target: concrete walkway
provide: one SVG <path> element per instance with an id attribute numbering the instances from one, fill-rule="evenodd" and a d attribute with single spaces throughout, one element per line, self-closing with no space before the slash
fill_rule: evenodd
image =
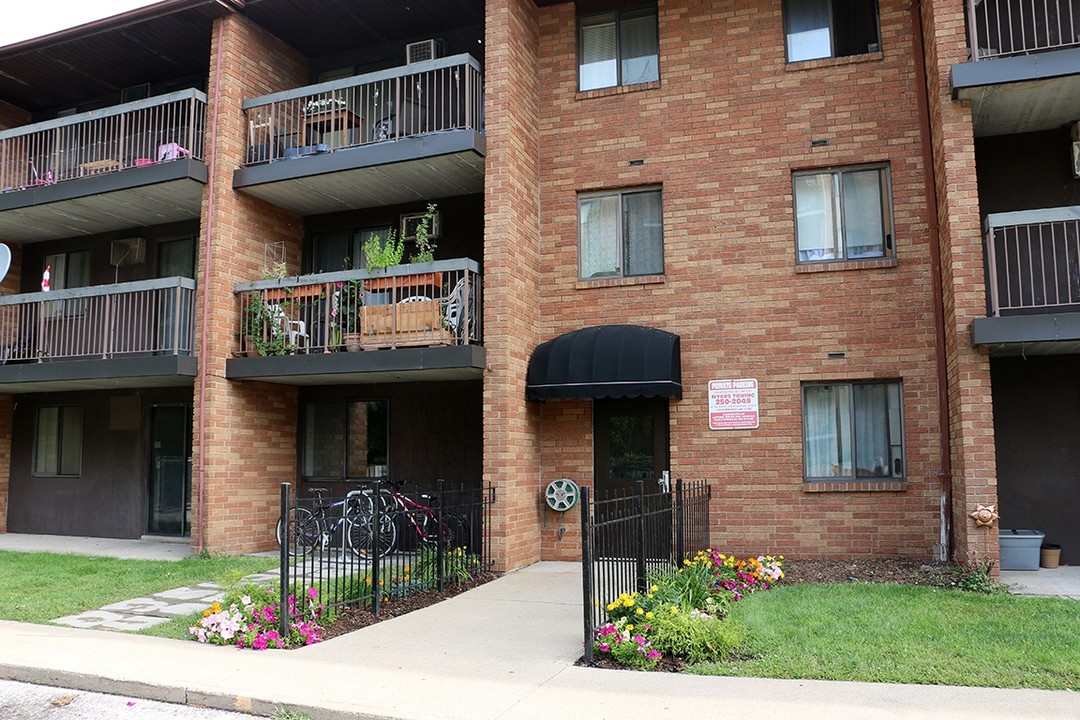
<path id="1" fill-rule="evenodd" d="M 1080 566 L 1060 566 L 1054 569 L 1042 568 L 1032 571 L 1001 571 L 1001 581 L 1009 586 L 1009 593 L 1021 595 L 1056 596 L 1080 601 Z"/>
<path id="2" fill-rule="evenodd" d="M 581 582 L 577 564 L 540 562 L 439 604 L 300 650 L 259 652 L 96 630 L 0 621 L 0 678 L 269 715 L 282 705 L 305 712 L 315 720 L 443 720 L 523 720 L 584 717 L 603 719 L 710 717 L 727 713 L 788 720 L 871 720 L 900 718 L 1080 720 L 1080 693 L 747 678 L 719 678 L 674 674 L 613 671 L 573 666 L 582 649 Z"/>

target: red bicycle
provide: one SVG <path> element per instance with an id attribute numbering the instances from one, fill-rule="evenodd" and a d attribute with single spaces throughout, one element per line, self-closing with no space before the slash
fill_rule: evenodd
<path id="1" fill-rule="evenodd" d="M 377 557 L 383 557 L 394 550 L 398 543 L 399 523 L 405 533 L 410 528 L 415 531 L 420 542 L 429 544 L 440 543 L 447 549 L 469 541 L 468 523 L 457 513 L 443 510 L 441 517 L 437 509 L 428 504 L 436 500 L 436 496 L 421 492 L 417 501 L 401 492 L 402 481 L 386 481 L 387 487 L 381 487 L 378 494 L 379 504 L 378 532 L 374 534 L 374 491 L 370 489 L 360 492 L 360 513 L 352 516 L 348 531 L 349 535 L 348 544 L 360 557 L 368 557 L 374 548 Z"/>

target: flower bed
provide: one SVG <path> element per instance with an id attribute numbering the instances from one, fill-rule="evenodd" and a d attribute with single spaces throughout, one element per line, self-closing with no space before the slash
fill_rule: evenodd
<path id="1" fill-rule="evenodd" d="M 283 648 L 309 645 L 322 640 L 322 624 L 330 618 L 319 598 L 318 589 L 311 587 L 299 597 L 288 595 L 288 634 L 282 635 L 279 630 L 278 617 L 279 610 L 278 595 L 276 588 L 248 585 L 237 594 L 226 599 L 227 605 L 216 602 L 203 613 L 203 617 L 188 630 L 199 642 L 256 649 Z"/>
<path id="2" fill-rule="evenodd" d="M 729 658 L 745 644 L 745 633 L 741 627 L 725 620 L 729 606 L 749 594 L 769 589 L 783 578 L 783 556 L 775 557 L 767 555 L 740 560 L 707 548 L 688 561 L 675 573 L 654 573 L 649 576 L 650 587 L 647 593 L 624 593 L 606 606 L 607 621 L 594 632 L 594 657 L 643 671 L 655 669 L 665 658 L 694 663 Z"/>

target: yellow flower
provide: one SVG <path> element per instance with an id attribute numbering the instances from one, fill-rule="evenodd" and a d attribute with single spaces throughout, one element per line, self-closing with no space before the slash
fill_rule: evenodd
<path id="1" fill-rule="evenodd" d="M 670 612 L 673 615 L 678 613 L 678 608 L 675 606 L 671 606 Z"/>
<path id="2" fill-rule="evenodd" d="M 410 572 L 410 567 L 411 566 L 407 565 L 403 567 L 403 572 L 407 574 Z"/>
<path id="3" fill-rule="evenodd" d="M 633 606 L 635 605 L 635 601 L 632 597 L 627 597 L 624 601 L 624 606 L 628 608 Z"/>
<path id="4" fill-rule="evenodd" d="M 626 630 L 629 631 L 633 631 L 635 625 L 629 624 L 627 625 L 626 626 Z"/>
<path id="5" fill-rule="evenodd" d="M 635 614 L 639 615 L 643 615 L 644 614 L 644 610 L 640 607 L 638 607 L 635 612 Z"/>
<path id="6" fill-rule="evenodd" d="M 653 612 L 650 611 L 650 612 L 645 613 L 645 618 L 648 619 L 652 619 L 654 616 Z"/>
<path id="7" fill-rule="evenodd" d="M 650 591 L 655 593 L 658 589 L 658 586 L 655 584 L 653 584 L 650 589 Z"/>

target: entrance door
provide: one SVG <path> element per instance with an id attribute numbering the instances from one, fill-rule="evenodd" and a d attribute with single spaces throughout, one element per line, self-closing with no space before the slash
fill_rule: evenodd
<path id="1" fill-rule="evenodd" d="M 596 400 L 594 404 L 594 488 L 599 499 L 606 493 L 619 493 L 636 492 L 637 480 L 644 479 L 646 494 L 656 493 L 658 485 L 657 480 L 669 469 L 668 399 L 638 399 Z"/>
<path id="2" fill-rule="evenodd" d="M 190 536 L 191 508 L 190 504 L 191 486 L 190 456 L 191 452 L 191 408 L 186 405 L 161 405 L 152 407 L 149 488 L 148 533 L 177 536 Z"/>
<path id="3" fill-rule="evenodd" d="M 670 562 L 672 550 L 672 534 L 671 495 L 658 495 L 660 488 L 658 481 L 669 469 L 668 399 L 596 400 L 594 404 L 594 493 L 597 504 L 596 519 L 599 523 L 619 520 L 616 531 L 596 538 L 596 557 L 638 559 L 643 549 L 645 562 Z M 643 480 L 646 499 L 645 536 L 640 538 L 637 523 L 621 522 L 629 513 L 636 513 L 636 502 L 602 502 L 609 497 L 636 497 L 638 480 Z"/>

